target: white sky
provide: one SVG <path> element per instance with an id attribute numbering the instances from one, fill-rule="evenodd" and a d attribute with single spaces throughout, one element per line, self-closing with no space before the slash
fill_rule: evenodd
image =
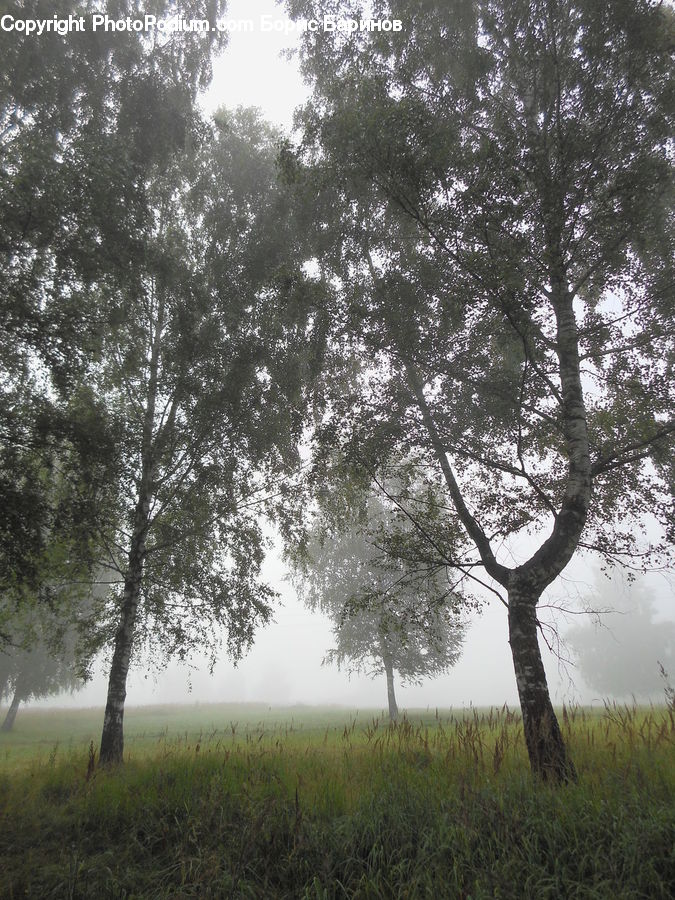
<path id="1" fill-rule="evenodd" d="M 331 645 L 330 623 L 322 616 L 308 613 L 294 595 L 278 557 L 271 556 L 266 565 L 266 577 L 283 595 L 283 605 L 276 612 L 276 623 L 259 632 L 253 649 L 236 670 L 225 658 L 210 677 L 205 668 L 194 671 L 172 665 L 156 681 L 139 667 L 130 675 L 127 697 L 128 705 L 175 702 L 214 702 L 265 701 L 272 705 L 331 703 L 382 708 L 387 704 L 384 678 L 350 677 L 332 668 L 321 667 L 321 660 Z M 204 109 L 211 112 L 221 106 L 258 106 L 268 120 L 289 131 L 294 109 L 309 95 L 294 62 L 281 57 L 281 52 L 296 46 L 296 34 L 264 33 L 257 26 L 264 15 L 279 21 L 287 18 L 273 0 L 230 0 L 227 18 L 231 20 L 253 19 L 257 28 L 252 32 L 231 32 L 229 45 L 214 67 L 214 81 L 203 100 Z M 403 688 L 397 684 L 397 695 L 401 708 L 517 704 L 517 693 L 507 637 L 505 609 L 495 600 L 470 627 L 462 659 L 447 676 L 428 681 L 421 687 Z M 545 651 L 549 680 L 555 703 L 569 698 L 589 702 L 594 698 L 571 668 L 577 688 L 560 672 L 556 659 Z M 106 678 L 102 672 L 78 694 L 41 701 L 40 705 L 102 706 L 105 702 Z M 568 568 L 567 578 L 556 583 L 551 596 L 558 600 L 575 599 L 592 580 L 584 563 L 578 561 Z M 657 602 L 663 613 L 672 606 L 672 589 L 664 579 L 653 580 Z M 321 5 L 317 2 L 316 16 L 321 16 Z"/>
<path id="2" fill-rule="evenodd" d="M 309 90 L 302 80 L 295 61 L 282 58 L 282 53 L 296 47 L 298 38 L 297 33 L 267 32 L 261 30 L 261 17 L 270 17 L 278 27 L 289 22 L 284 10 L 272 0 L 230 0 L 226 19 L 233 22 L 254 21 L 254 32 L 231 31 L 228 47 L 214 65 L 214 78 L 211 86 L 204 96 L 203 105 L 206 110 L 213 111 L 222 105 L 233 107 L 238 105 L 259 107 L 267 120 L 288 130 L 292 127 L 293 110 L 309 96 Z"/>

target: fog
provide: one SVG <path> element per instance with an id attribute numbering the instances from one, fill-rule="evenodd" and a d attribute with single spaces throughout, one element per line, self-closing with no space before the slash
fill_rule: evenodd
<path id="1" fill-rule="evenodd" d="M 275 622 L 258 631 L 253 648 L 236 668 L 224 655 L 210 676 L 205 660 L 194 659 L 190 667 L 174 663 L 155 675 L 143 660 L 138 659 L 129 676 L 127 703 L 131 705 L 182 703 L 261 702 L 274 706 L 315 704 L 382 709 L 386 708 L 386 684 L 383 676 L 372 679 L 365 675 L 348 675 L 334 667 L 322 666 L 322 659 L 332 644 L 331 623 L 327 617 L 307 611 L 296 595 L 277 551 L 269 555 L 264 572 L 266 579 L 278 589 L 282 599 L 275 612 Z M 405 687 L 397 682 L 397 697 L 401 708 L 460 708 L 491 705 L 517 705 L 517 692 L 507 635 L 506 611 L 496 598 L 488 601 L 481 614 L 471 618 L 461 659 L 446 676 L 427 680 L 420 686 Z M 553 702 L 602 703 L 605 695 L 586 685 L 566 646 L 556 647 L 559 657 L 542 645 Z M 597 605 L 593 570 L 588 559 L 575 560 L 547 594 L 547 603 L 573 610 Z M 30 706 L 50 707 L 77 706 L 104 706 L 107 681 L 101 665 L 93 679 L 80 691 L 30 702 Z M 673 621 L 673 581 L 661 574 L 652 574 L 644 581 L 654 602 L 654 621 Z M 554 625 L 561 638 L 572 624 L 591 623 L 591 618 L 543 608 L 541 619 Z M 656 669 L 656 660 L 637 660 L 626 646 L 626 662 Z M 664 699 L 660 688 L 651 697 L 658 703 Z M 611 616 L 604 616 L 605 626 L 611 635 Z"/>
<path id="2" fill-rule="evenodd" d="M 202 104 L 205 110 L 214 111 L 220 106 L 234 107 L 238 105 L 259 107 L 265 119 L 286 130 L 291 129 L 294 109 L 309 97 L 310 89 L 303 81 L 295 59 L 289 59 L 287 53 L 297 46 L 298 33 L 263 32 L 259 26 L 261 16 L 270 16 L 276 22 L 289 22 L 282 9 L 272 0 L 229 0 L 227 18 L 231 21 L 253 20 L 255 28 L 252 32 L 230 32 L 228 47 L 214 63 L 212 84 L 204 94 Z"/>
<path id="3" fill-rule="evenodd" d="M 273 623 L 258 632 L 254 646 L 237 667 L 224 657 L 210 675 L 204 660 L 194 659 L 191 667 L 170 664 L 160 675 L 149 674 L 144 660 L 138 660 L 130 675 L 127 696 L 128 705 L 179 703 L 262 702 L 272 705 L 326 704 L 383 709 L 386 705 L 385 677 L 349 676 L 333 667 L 322 667 L 322 658 L 332 645 L 331 622 L 324 616 L 305 610 L 289 581 L 278 551 L 273 552 L 265 564 L 265 578 L 282 594 Z M 205 109 L 214 110 L 220 106 L 252 105 L 260 107 L 265 117 L 280 127 L 291 129 L 293 109 L 310 93 L 301 78 L 295 61 L 280 57 L 280 52 L 291 49 L 297 39 L 293 34 L 263 33 L 258 29 L 251 33 L 231 33 L 229 47 L 214 66 L 214 82 L 202 100 Z M 506 610 L 493 596 L 480 615 L 471 619 L 461 660 L 447 675 L 409 688 L 396 683 L 400 708 L 453 707 L 517 704 L 517 693 L 507 634 Z M 561 660 L 543 647 L 553 702 L 602 702 L 599 693 L 584 682 L 577 668 L 566 660 L 567 648 L 561 647 Z M 548 603 L 580 609 L 580 599 L 593 606 L 594 575 L 589 558 L 578 558 L 548 592 Z M 81 691 L 31 702 L 29 706 L 104 706 L 106 683 L 103 664 L 99 664 L 94 678 Z M 645 581 L 653 599 L 655 621 L 673 620 L 673 586 L 666 576 L 653 574 Z M 227 19 L 252 19 L 258 22 L 261 14 L 282 20 L 284 15 L 272 0 L 231 0 Z M 555 625 L 561 637 L 578 617 L 545 609 L 542 617 Z M 643 665 L 656 667 L 656 660 L 645 660 Z"/>

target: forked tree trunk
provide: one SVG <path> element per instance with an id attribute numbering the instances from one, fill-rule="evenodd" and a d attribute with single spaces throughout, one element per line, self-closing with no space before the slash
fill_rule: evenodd
<path id="1" fill-rule="evenodd" d="M 448 459 L 448 450 L 440 435 L 424 393 L 423 383 L 412 364 L 405 362 L 409 385 L 417 404 L 458 516 L 477 549 L 487 573 L 509 591 L 509 637 L 523 718 L 525 737 L 532 771 L 544 780 L 564 782 L 576 779 L 576 772 L 570 759 L 552 706 L 537 637 L 536 607 L 542 593 L 564 569 L 576 551 L 586 521 L 592 486 L 589 443 L 584 398 L 581 382 L 577 329 L 573 306 L 573 296 L 563 278 L 564 265 L 552 266 L 551 281 L 557 328 L 556 350 L 558 355 L 562 400 L 562 425 L 564 430 L 568 467 L 564 496 L 550 535 L 528 561 L 516 569 L 509 569 L 497 560 L 488 535 L 468 507 Z M 556 246 L 550 246 L 551 258 L 556 259 Z"/>
<path id="2" fill-rule="evenodd" d="M 12 701 L 0 730 L 3 732 L 9 732 L 12 730 L 20 703 L 22 699 L 18 688 L 14 693 Z"/>
<path id="3" fill-rule="evenodd" d="M 576 780 L 576 771 L 570 758 L 551 702 L 537 634 L 536 598 L 526 596 L 522 588 L 513 587 L 509 593 L 509 637 L 523 719 L 524 735 L 530 763 L 533 772 L 544 780 L 558 783 Z"/>
<path id="4" fill-rule="evenodd" d="M 384 662 L 387 685 L 388 705 L 390 721 L 397 721 L 399 713 L 394 688 L 393 666 L 391 660 L 385 657 Z"/>

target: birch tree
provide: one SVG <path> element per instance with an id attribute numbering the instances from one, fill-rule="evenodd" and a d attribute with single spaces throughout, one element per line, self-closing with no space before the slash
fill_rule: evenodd
<path id="1" fill-rule="evenodd" d="M 210 80 L 211 52 L 226 36 L 215 29 L 193 34 L 118 32 L 44 34 L 29 43 L 4 34 L 0 84 L 0 163 L 4 177 L 0 197 L 4 275 L 0 343 L 4 352 L 1 481 L 17 515 L 2 538 L 9 574 L 33 576 L 43 531 L 51 527 L 50 506 L 26 487 L 24 476 L 36 454 L 48 455 L 59 441 L 40 413 L 63 424 L 73 456 L 87 463 L 76 484 L 93 515 L 89 520 L 97 570 L 104 566 L 112 593 L 99 630 L 111 647 L 110 681 L 101 748 L 103 763 L 123 758 L 123 713 L 129 664 L 144 643 L 162 657 L 182 657 L 205 646 L 215 655 L 222 627 L 235 657 L 251 642 L 255 625 L 267 619 L 272 592 L 258 577 L 264 548 L 255 513 L 264 508 L 265 493 L 280 494 L 284 486 L 264 481 L 292 467 L 313 348 L 306 312 L 312 301 L 297 265 L 298 237 L 291 224 L 290 203 L 276 187 L 274 137 L 251 116 L 219 117 L 217 126 L 202 122 L 196 108 L 196 92 Z M 187 0 L 183 3 L 155 4 L 153 14 L 215 20 L 225 5 L 209 0 Z M 63 5 L 56 12 L 89 16 L 101 4 Z M 133 4 L 115 3 L 115 17 L 135 16 Z M 21 13 L 39 15 L 39 4 L 29 3 Z M 22 533 L 34 539 L 25 555 Z"/>
<path id="2" fill-rule="evenodd" d="M 672 199 L 672 173 L 668 148 L 672 127 L 672 12 L 659 2 L 512 2 L 448 2 L 373 4 L 376 18 L 396 17 L 406 22 L 402 32 L 306 34 L 303 55 L 305 71 L 314 83 L 314 98 L 304 111 L 305 142 L 289 169 L 317 200 L 317 251 L 336 291 L 336 347 L 370 361 L 370 374 L 348 398 L 332 398 L 335 423 L 322 431 L 360 454 L 378 454 L 378 446 L 417 448 L 433 464 L 463 527 L 463 547 L 456 561 L 501 599 L 508 609 L 509 635 L 531 767 L 539 776 L 559 781 L 576 777 L 549 696 L 538 639 L 538 603 L 578 550 L 593 549 L 614 560 L 665 561 L 671 549 L 666 539 L 648 539 L 642 528 L 646 509 L 666 537 L 673 496 L 658 473 L 672 454 Z M 358 17 L 360 6 L 333 2 L 325 12 Z M 308 2 L 288 0 L 292 15 L 310 15 Z"/>
<path id="3" fill-rule="evenodd" d="M 274 136 L 253 113 L 245 112 L 218 115 L 216 124 L 195 135 L 191 157 L 186 154 L 151 184 L 152 212 L 146 235 L 147 261 L 142 271 L 134 273 L 134 288 L 101 286 L 103 347 L 99 363 L 90 370 L 96 396 L 105 400 L 110 426 L 116 434 L 117 489 L 124 516 L 101 529 L 101 539 L 108 544 L 105 563 L 120 585 L 111 611 L 115 632 L 100 757 L 103 764 L 123 759 L 123 720 L 127 676 L 133 654 L 144 643 L 163 658 L 184 659 L 196 650 L 209 652 L 214 663 L 225 628 L 229 653 L 237 660 L 252 641 L 256 626 L 268 620 L 275 592 L 259 580 L 265 545 L 258 521 L 268 497 L 283 491 L 282 479 L 298 463 L 294 444 L 299 437 L 313 345 L 311 285 L 305 289 L 285 195 L 276 178 Z"/>

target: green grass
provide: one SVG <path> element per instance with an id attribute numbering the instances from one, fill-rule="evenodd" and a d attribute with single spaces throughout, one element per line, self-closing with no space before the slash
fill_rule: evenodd
<path id="1" fill-rule="evenodd" d="M 182 740 L 196 741 L 205 736 L 221 733 L 230 734 L 232 726 L 239 735 L 247 731 L 272 730 L 308 730 L 343 726 L 346 719 L 368 716 L 368 712 L 347 711 L 333 707 L 274 707 L 261 703 L 246 704 L 197 704 L 181 706 L 160 705 L 128 708 L 125 712 L 125 756 L 134 758 L 147 752 L 155 753 L 159 742 Z M 10 734 L 0 734 L 0 770 L 30 764 L 37 758 L 48 757 L 56 744 L 59 755 L 78 748 L 87 747 L 92 740 L 96 747 L 100 741 L 104 711 L 96 708 L 79 709 L 31 710 L 21 708 L 14 729 Z"/>
<path id="2" fill-rule="evenodd" d="M 205 706 L 128 710 L 125 765 L 117 771 L 89 770 L 89 741 L 98 738 L 101 711 L 20 713 L 14 734 L 0 740 L 0 894 L 4 897 L 121 897 L 492 898 L 671 898 L 675 889 L 675 719 L 671 710 L 614 707 L 592 713 L 579 709 L 565 712 L 563 727 L 579 772 L 579 784 L 556 789 L 534 782 L 529 773 L 519 716 L 508 711 L 416 712 L 391 728 L 379 714 L 308 708 L 276 710 L 263 706 Z"/>

